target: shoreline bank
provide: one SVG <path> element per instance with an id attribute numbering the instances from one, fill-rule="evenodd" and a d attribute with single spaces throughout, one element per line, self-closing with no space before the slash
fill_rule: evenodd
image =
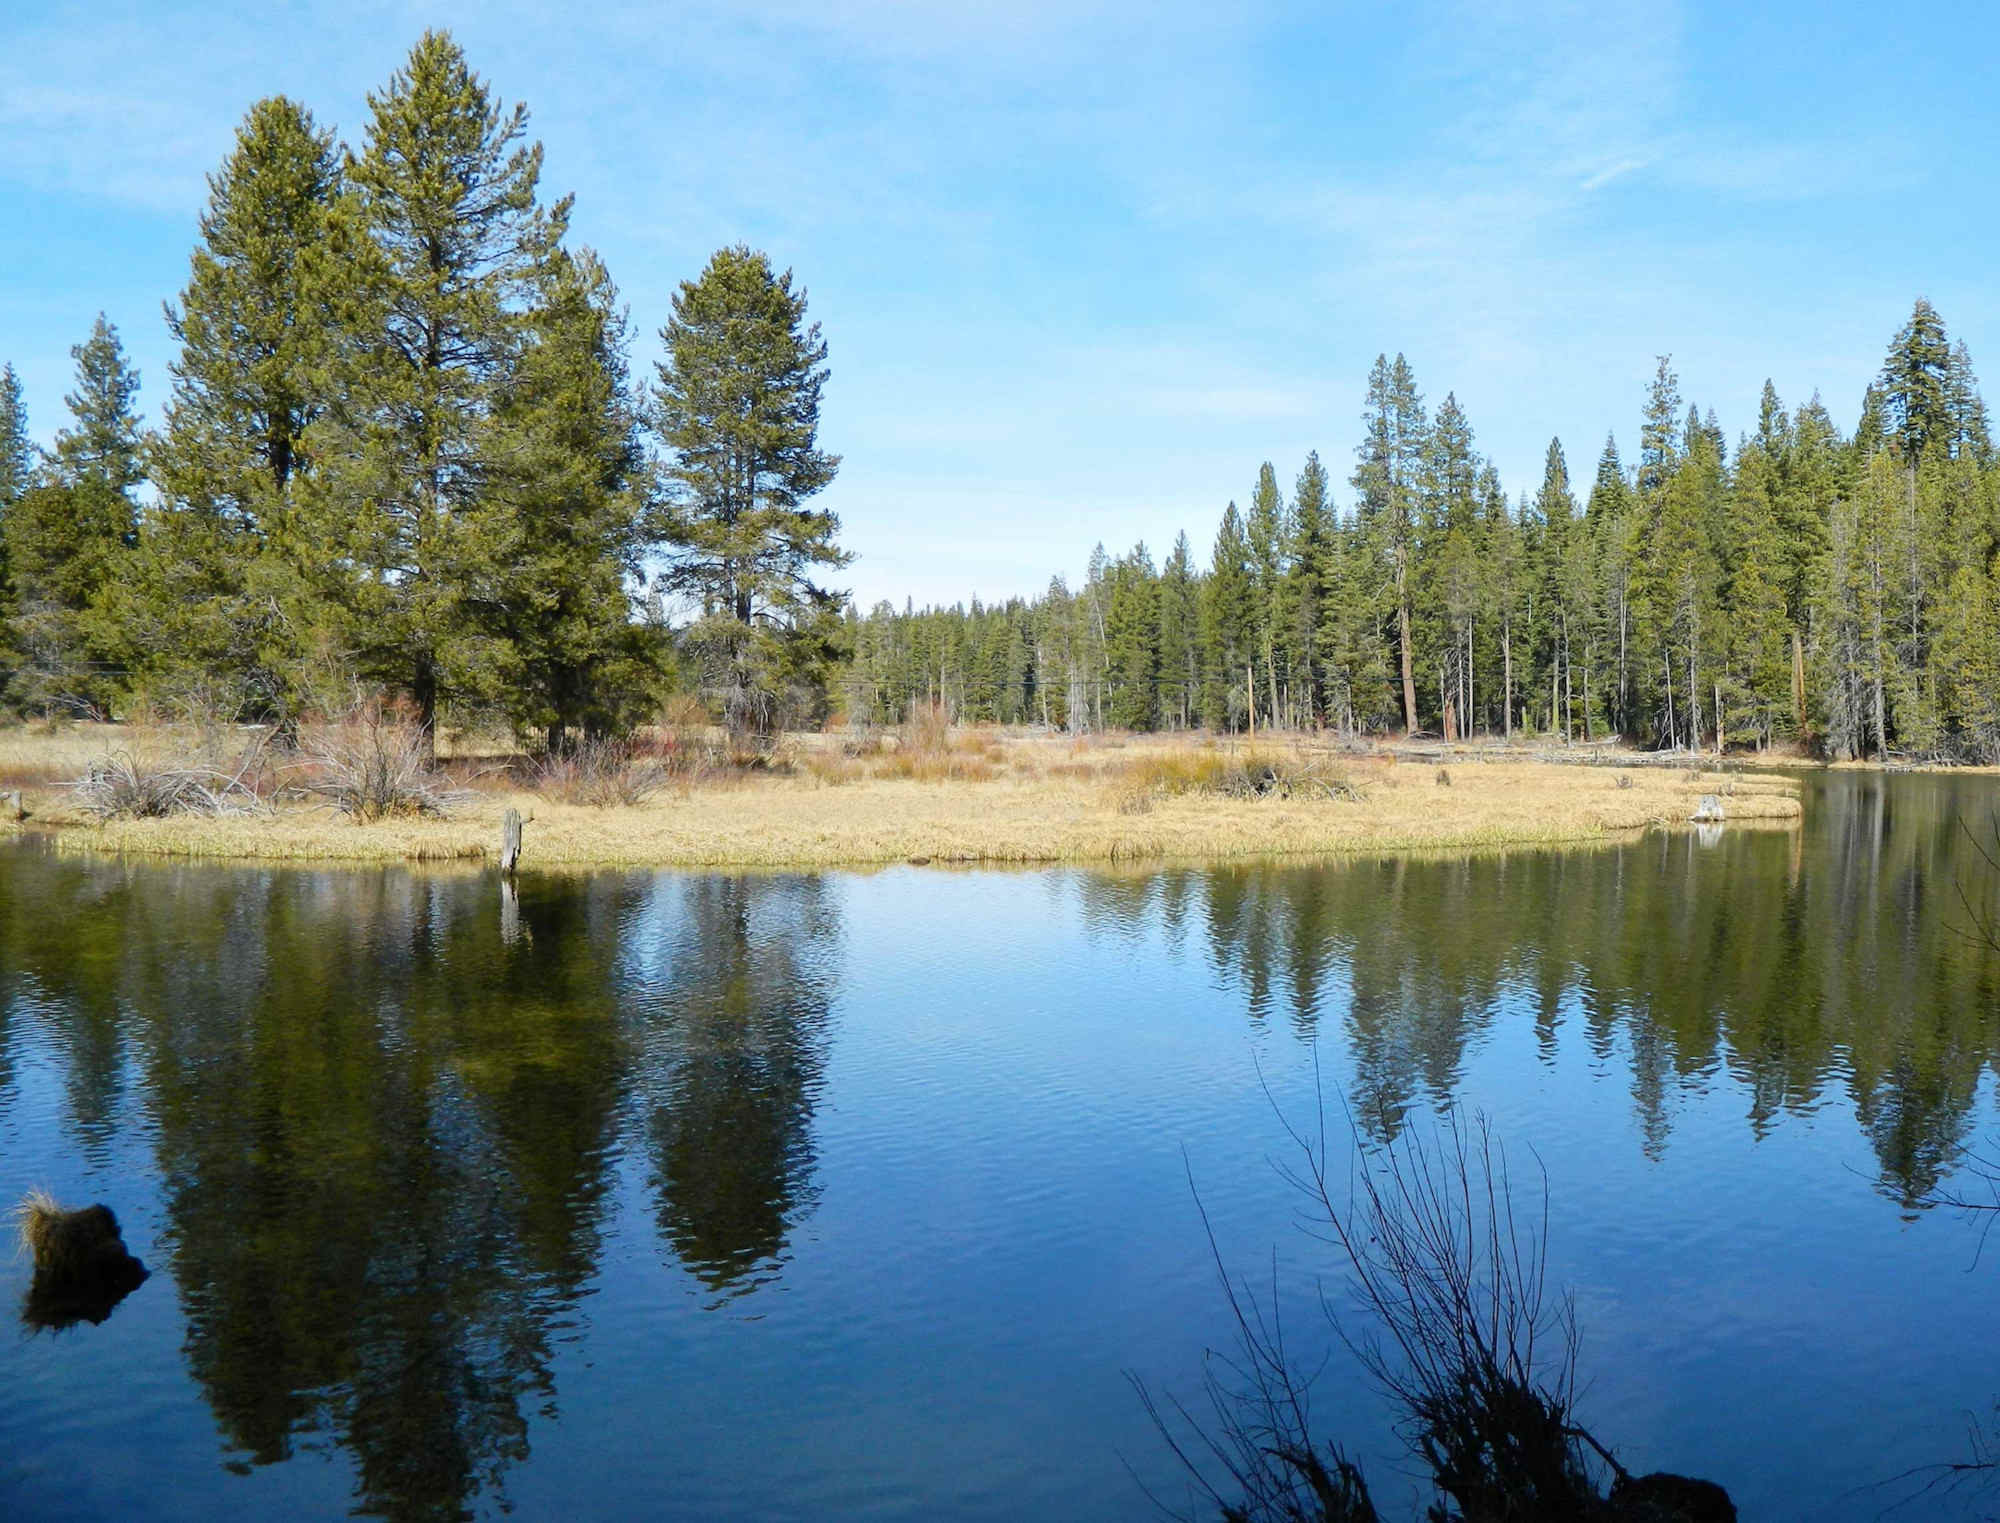
<path id="1" fill-rule="evenodd" d="M 504 812 L 516 808 L 526 823 L 524 868 L 809 868 L 1303 859 L 1590 844 L 1689 821 L 1706 793 L 1719 796 L 1729 825 L 1791 826 L 1802 817 L 1798 782 L 1767 773 L 1463 758 L 1443 767 L 1386 754 L 1337 758 L 1338 793 L 1326 789 L 1320 769 L 1287 793 L 1281 784 L 1263 797 L 1177 791 L 1148 779 L 1147 757 L 1172 753 L 1136 746 L 1099 748 L 1082 759 L 979 779 L 824 778 L 816 774 L 735 779 L 666 791 L 641 804 L 601 807 L 562 803 L 509 785 L 480 791 L 450 818 L 356 822 L 323 809 L 285 805 L 253 814 L 96 822 L 77 810 L 60 788 L 26 789 L 27 820 L 0 828 L 42 835 L 58 849 L 226 861 L 366 863 L 496 861 Z"/>

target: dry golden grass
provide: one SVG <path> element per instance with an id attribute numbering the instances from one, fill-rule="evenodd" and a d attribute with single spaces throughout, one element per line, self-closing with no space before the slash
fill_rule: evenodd
<path id="1" fill-rule="evenodd" d="M 278 860 L 479 862 L 497 853 L 501 815 L 511 806 L 528 818 L 524 861 L 530 868 L 612 866 L 765 867 L 876 865 L 913 861 L 1014 863 L 1367 854 L 1588 842 L 1689 819 L 1702 793 L 1721 793 L 1730 822 L 1784 824 L 1799 818 L 1798 784 L 1778 775 L 1564 765 L 1453 754 L 1451 787 L 1438 786 L 1436 761 L 1399 762 L 1392 751 L 1351 753 L 1261 737 L 1254 745 L 1147 736 L 1074 739 L 979 730 L 904 750 L 836 735 L 792 737 L 757 770 L 733 769 L 683 784 L 631 808 L 563 804 L 496 776 L 451 819 L 354 822 L 326 810 L 287 805 L 260 817 L 88 822 L 59 790 L 28 787 L 29 828 L 50 827 L 62 847 L 194 857 Z M 1293 775 L 1338 779 L 1352 796 L 1330 797 L 1316 787 L 1246 799 L 1217 791 L 1220 780 L 1269 765 Z M 107 745 L 73 732 L 55 738 L 71 776 Z M 39 754 L 17 735 L 0 744 L 0 759 Z"/>

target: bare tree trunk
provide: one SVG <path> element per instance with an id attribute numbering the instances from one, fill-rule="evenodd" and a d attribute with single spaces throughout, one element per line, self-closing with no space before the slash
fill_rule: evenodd
<path id="1" fill-rule="evenodd" d="M 1411 647 L 1412 641 L 1410 611 L 1407 590 L 1407 547 L 1399 546 L 1397 550 L 1396 575 L 1402 683 L 1406 731 L 1406 735 L 1414 733 L 1417 727 L 1416 701 Z"/>
<path id="2" fill-rule="evenodd" d="M 1688 705 L 1691 723 L 1690 740 L 1690 750 L 1700 750 L 1700 710 L 1696 677 L 1696 652 L 1692 640 L 1688 652 Z"/>
<path id="3" fill-rule="evenodd" d="M 1795 732 L 1803 736 L 1807 726 L 1806 697 L 1802 637 L 1796 628 L 1791 631 L 1792 659 L 1792 688 Z"/>
<path id="4" fill-rule="evenodd" d="M 1594 659 L 1594 640 L 1586 644 L 1586 665 L 1583 678 L 1584 712 L 1584 737 L 1587 744 L 1593 740 L 1590 692 L 1590 672 Z"/>
<path id="5" fill-rule="evenodd" d="M 1670 653 L 1663 650 L 1663 666 L 1666 684 L 1666 733 L 1669 749 L 1677 748 L 1679 739 L 1676 729 L 1672 687 L 1672 675 Z"/>

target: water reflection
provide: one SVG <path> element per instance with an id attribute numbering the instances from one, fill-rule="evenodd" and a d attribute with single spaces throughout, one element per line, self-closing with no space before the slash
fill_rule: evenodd
<path id="1" fill-rule="evenodd" d="M 556 1359 L 620 1233 L 634 1227 L 700 1306 L 726 1308 L 781 1274 L 819 1193 L 816 1131 L 840 998 L 873 997 L 848 970 L 845 923 L 859 880 L 634 873 L 523 882 L 504 898 L 493 878 L 128 865 L 18 852 L 0 864 L 0 1122 L 17 1099 L 22 1052 L 55 1071 L 69 1145 L 91 1158 L 136 1124 L 153 1152 L 165 1227 L 161 1255 L 185 1314 L 184 1358 L 235 1463 L 256 1468 L 331 1443 L 353 1459 L 357 1511 L 396 1518 L 455 1517 L 493 1502 L 540 1414 L 557 1410 Z M 1224 1021 L 1340 1053 L 1361 1123 L 1387 1136 L 1415 1109 L 1450 1101 L 1477 1049 L 1501 1042 L 1548 1066 L 1580 1044 L 1593 1073 L 1626 1093 L 1647 1151 L 1667 1154 L 1688 1095 L 1739 1093 L 1754 1137 L 1841 1097 L 1873 1150 L 1883 1193 L 1906 1208 L 1928 1195 L 1976 1128 L 1979 1084 L 2000 1049 L 2000 957 L 1961 934 L 1973 914 L 1993 911 L 1993 884 L 1957 824 L 1989 795 L 1962 780 L 1815 779 L 1803 831 L 1662 834 L 1608 850 L 1429 861 L 1054 874 L 1009 951 L 1028 972 L 1069 922 L 1222 988 Z M 1092 1000 L 1119 1003 L 1113 964 Z"/>
<path id="2" fill-rule="evenodd" d="M 0 873 L 8 1011 L 32 1002 L 63 1065 L 71 1122 L 86 1147 L 112 1124 L 129 1057 L 141 1071 L 163 1189 L 171 1267 L 187 1316 L 186 1359 L 239 1463 L 270 1465 L 326 1429 L 356 1461 L 359 1512 L 399 1518 L 456 1517 L 527 1453 L 529 1413 L 554 1407 L 550 1349 L 601 1257 L 607 1200 L 626 1135 L 651 1163 L 663 1241 L 712 1290 L 727 1290 L 776 1260 L 811 1198 L 810 1114 L 825 1050 L 826 978 L 813 959 L 835 932 L 834 909 L 815 883 L 792 880 L 660 880 L 648 875 L 522 887 L 518 904 L 496 915 L 494 883 L 475 878 L 145 868 L 39 857 Z"/>
<path id="3" fill-rule="evenodd" d="M 837 902 L 818 879 L 698 877 L 654 880 L 646 923 L 671 930 L 654 941 L 639 939 L 632 962 L 656 992 L 634 1031 L 635 1080 L 641 1090 L 659 1229 L 679 1259 L 713 1291 L 737 1293 L 760 1283 L 781 1262 L 789 1229 L 813 1202 L 811 1121 L 824 1067 L 832 983 L 827 961 L 838 940 Z"/>
<path id="4" fill-rule="evenodd" d="M 1307 1039 L 1333 1014 L 1355 1075 L 1353 1101 L 1365 1127 L 1389 1136 L 1415 1106 L 1445 1104 L 1458 1086 L 1469 1051 L 1525 1007 L 1542 1060 L 1552 1062 L 1563 1023 L 1579 1021 L 1600 1064 L 1623 1067 L 1647 1152 L 1669 1147 L 1678 1093 L 1708 1089 L 1720 1071 L 1744 1087 L 1750 1127 L 1761 1137 L 1781 1113 L 1814 1110 L 1831 1088 L 1847 1096 L 1877 1156 L 1883 1191 L 1907 1207 L 1929 1195 L 1969 1138 L 1978 1083 L 2000 1051 L 2000 956 L 1969 933 L 1994 904 L 1993 872 L 1966 837 L 1964 821 L 1984 830 L 1993 790 L 1982 780 L 1835 775 L 1813 778 L 1804 830 L 1661 833 L 1597 852 L 1527 852 L 1438 861 L 1388 860 L 1333 871 L 1287 864 L 1215 868 L 1201 878 L 1209 966 L 1258 1024 L 1282 1015 Z M 1079 888 L 1097 919 L 1146 921 L 1186 898 L 1186 886 L 1163 874 Z"/>

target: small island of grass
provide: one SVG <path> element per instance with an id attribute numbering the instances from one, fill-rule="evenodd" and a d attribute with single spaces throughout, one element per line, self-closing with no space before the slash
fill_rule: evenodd
<path id="1" fill-rule="evenodd" d="M 78 726 L 52 733 L 14 732 L 0 748 L 0 786 L 22 788 L 26 818 L 11 828 L 46 831 L 60 847 L 198 858 L 352 862 L 485 861 L 496 858 L 505 811 L 525 817 L 527 867 L 863 867 L 893 864 L 1108 862 L 1344 855 L 1586 843 L 1689 820 L 1707 794 L 1717 795 L 1730 824 L 1792 824 L 1802 812 L 1793 780 L 1696 764 L 1658 766 L 1632 753 L 1594 753 L 1588 766 L 1508 748 L 1341 747 L 1315 738 L 1283 735 L 1221 742 L 1183 736 L 1066 736 L 978 727 L 792 735 L 764 749 L 733 748 L 718 732 L 659 731 L 551 766 L 492 743 L 447 745 L 435 769 L 414 770 L 401 786 L 423 789 L 358 807 L 326 781 L 327 747 L 289 757 L 257 735 L 232 741 L 259 754 L 201 757 L 197 736 L 113 726 Z M 125 789 L 168 774 L 238 780 L 233 797 L 145 816 L 151 799 L 92 799 L 73 783 L 116 757 Z"/>

